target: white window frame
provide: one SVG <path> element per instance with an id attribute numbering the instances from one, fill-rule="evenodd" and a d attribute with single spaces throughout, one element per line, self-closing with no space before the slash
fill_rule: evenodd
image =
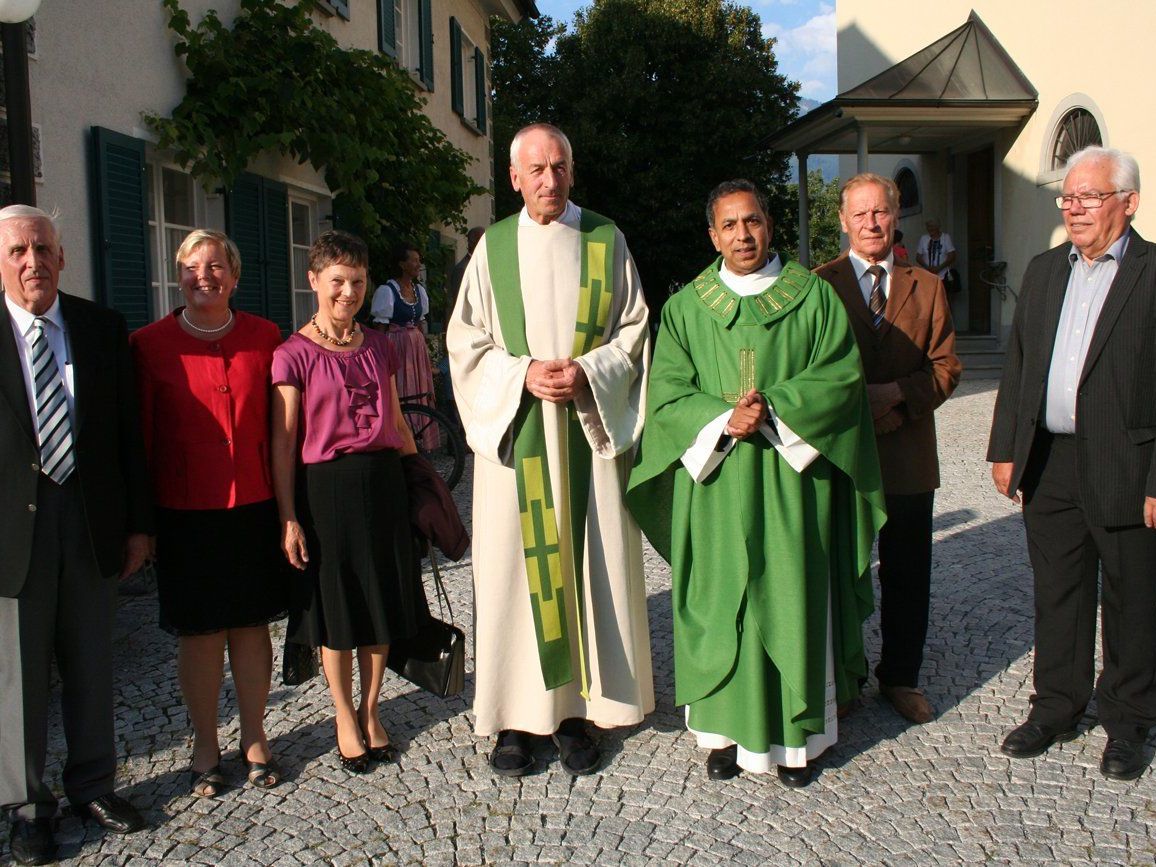
<path id="1" fill-rule="evenodd" d="M 1042 139 L 1039 163 L 1039 169 L 1036 181 L 1038 187 L 1062 182 L 1065 173 L 1063 169 L 1052 169 L 1052 159 L 1060 126 L 1064 120 L 1073 109 L 1083 109 L 1093 117 L 1098 126 L 1103 148 L 1111 147 L 1109 131 L 1103 114 L 1094 100 L 1088 94 L 1076 92 L 1070 95 L 1058 103 L 1046 126 L 1046 133 Z"/>
<path id="2" fill-rule="evenodd" d="M 290 187 L 288 195 L 288 221 L 290 234 L 289 241 L 293 324 L 295 329 L 302 327 L 316 311 L 316 299 L 308 281 L 308 249 L 319 234 L 318 200 Z M 293 210 L 295 205 L 305 207 L 308 212 L 306 223 L 309 237 L 302 239 L 295 238 L 293 232 L 294 223 Z M 309 309 L 308 315 L 298 312 Z M 299 261 L 299 253 L 303 254 L 303 260 Z"/>
<path id="3" fill-rule="evenodd" d="M 179 282 L 179 274 L 173 279 L 174 257 L 180 243 L 169 240 L 169 230 L 181 230 L 182 238 L 195 228 L 205 225 L 206 199 L 204 190 L 189 173 L 174 163 L 156 158 L 146 159 L 153 180 L 148 193 L 151 198 L 151 216 L 148 221 L 153 260 L 150 290 L 153 302 L 152 307 L 154 320 L 159 320 L 183 304 Z M 165 219 L 164 208 L 163 179 L 165 169 L 187 177 L 192 186 L 193 225 L 186 225 Z"/>

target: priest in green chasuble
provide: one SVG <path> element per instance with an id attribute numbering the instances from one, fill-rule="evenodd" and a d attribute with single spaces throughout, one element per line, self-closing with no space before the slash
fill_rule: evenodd
<path id="1" fill-rule="evenodd" d="M 487 229 L 467 267 L 446 335 L 456 402 L 474 456 L 473 565 L 475 588 L 475 731 L 482 736 L 497 735 L 489 764 L 498 775 L 519 776 L 534 770 L 534 742 L 552 736 L 564 769 L 573 774 L 592 773 L 601 761 L 586 722 L 605 727 L 638 724 L 654 703 L 641 533 L 624 503 L 625 486 L 643 422 L 649 343 L 648 312 L 636 270 L 624 238 L 611 221 L 568 201 L 574 161 L 568 139 L 553 125 L 535 124 L 520 131 L 512 141 L 510 177 L 526 208 Z"/>
<path id="2" fill-rule="evenodd" d="M 775 770 L 786 785 L 799 788 L 811 782 L 814 759 L 838 740 L 837 704 L 853 697 L 867 672 L 861 625 L 874 608 L 869 572 L 872 540 L 885 519 L 879 465 L 860 359 L 845 309 L 831 286 L 799 265 L 768 254 L 773 228 L 761 193 L 747 180 L 721 183 L 707 199 L 708 232 L 721 257 L 665 304 L 651 370 L 646 427 L 629 483 L 628 504 L 654 546 L 672 565 L 676 704 L 686 705 L 687 725 L 707 754 L 707 777 L 717 779 Z"/>

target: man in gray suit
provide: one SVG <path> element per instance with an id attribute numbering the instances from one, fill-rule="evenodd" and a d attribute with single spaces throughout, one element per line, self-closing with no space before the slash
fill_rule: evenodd
<path id="1" fill-rule="evenodd" d="M 1035 257 L 1026 271 L 1006 355 L 988 452 L 997 491 L 1022 505 L 1035 584 L 1035 688 L 1027 721 L 1008 734 L 1001 750 L 1013 758 L 1029 758 L 1073 737 L 1093 690 L 1097 598 L 1102 610 L 1104 668 L 1096 689 L 1100 721 L 1108 737 L 1099 768 L 1105 777 L 1132 780 L 1145 772 L 1144 743 L 1156 719 L 1156 289 L 1156 248 L 1130 226 L 1141 200 L 1137 161 L 1120 151 L 1092 146 L 1070 157 L 1060 196 L 1055 197 L 1071 242 Z"/>
<path id="2" fill-rule="evenodd" d="M 117 581 L 140 568 L 147 556 L 151 509 L 125 324 L 121 315 L 57 290 L 64 257 L 54 220 L 38 209 L 16 205 L 0 209 L 0 272 L 5 296 L 0 308 L 0 479 L 0 630 L 0 804 L 9 814 L 12 856 L 20 864 L 44 864 L 55 858 L 52 818 L 58 810 L 56 798 L 44 781 L 51 663 L 54 655 L 62 684 L 62 710 L 68 753 L 63 772 L 63 788 L 76 813 L 117 834 L 139 830 L 145 824 L 133 806 L 113 792 L 116 763 L 113 711 L 112 635 Z"/>

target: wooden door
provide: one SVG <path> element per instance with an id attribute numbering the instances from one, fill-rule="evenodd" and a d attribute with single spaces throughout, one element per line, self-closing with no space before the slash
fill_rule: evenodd
<path id="1" fill-rule="evenodd" d="M 993 257 L 994 241 L 994 149 L 990 147 L 967 155 L 967 273 L 968 317 L 967 330 L 970 334 L 991 334 L 991 288 L 981 278 Z"/>

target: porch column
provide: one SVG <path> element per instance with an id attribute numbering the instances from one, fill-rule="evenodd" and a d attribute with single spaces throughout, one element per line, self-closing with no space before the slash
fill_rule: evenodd
<path id="1" fill-rule="evenodd" d="M 862 173 L 868 171 L 868 137 L 866 128 L 861 124 L 857 125 L 857 173 Z"/>
<path id="2" fill-rule="evenodd" d="M 799 178 L 798 189 L 799 223 L 798 228 L 798 261 L 804 266 L 810 269 L 809 232 L 809 195 L 807 179 L 807 168 L 808 154 L 803 151 L 796 152 Z"/>

